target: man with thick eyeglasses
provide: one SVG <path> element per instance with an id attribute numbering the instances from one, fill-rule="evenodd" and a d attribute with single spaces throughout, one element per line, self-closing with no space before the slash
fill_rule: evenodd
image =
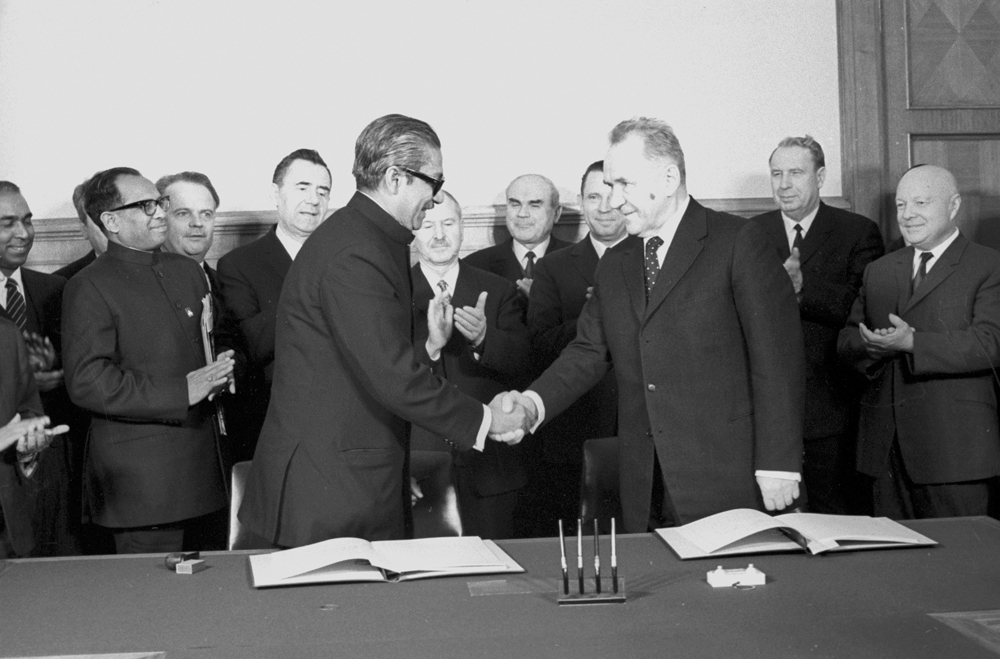
<path id="1" fill-rule="evenodd" d="M 235 398 L 229 402 L 232 458 L 238 461 L 252 458 L 269 403 L 274 364 L 276 311 L 285 277 L 305 241 L 325 219 L 328 210 L 331 176 L 328 167 L 318 152 L 310 149 L 298 149 L 284 157 L 275 168 L 272 178 L 272 194 L 277 207 L 277 224 L 260 239 L 232 250 L 220 259 L 217 266 L 221 295 L 226 308 L 237 323 L 242 352 L 247 358 L 248 371 Z"/>
<path id="2" fill-rule="evenodd" d="M 288 272 L 278 309 L 274 376 L 271 401 L 247 482 L 239 520 L 270 543 L 281 546 L 300 546 L 335 537 L 352 536 L 373 540 L 402 538 L 412 533 L 409 464 L 410 425 L 414 423 L 443 438 L 458 451 L 482 450 L 488 433 L 518 428 L 524 419 L 492 410 L 439 377 L 432 366 L 417 363 L 413 341 L 413 312 L 409 246 L 427 211 L 443 200 L 440 185 L 443 169 L 440 140 L 428 123 L 400 115 L 388 115 L 371 122 L 357 138 L 353 171 L 359 191 L 311 235 Z M 444 291 L 438 290 L 428 305 L 429 333 L 442 338 L 454 314 Z M 523 434 L 512 432 L 512 444 Z"/>
<path id="3" fill-rule="evenodd" d="M 225 540 L 226 489 L 209 400 L 228 386 L 233 372 L 232 351 L 223 351 L 214 362 L 206 365 L 201 326 L 204 300 L 210 292 L 205 276 L 193 260 L 159 250 L 165 240 L 167 198 L 133 168 L 116 168 L 95 174 L 87 187 L 85 211 L 109 236 L 108 250 L 69 282 L 64 295 L 63 334 L 67 386 L 74 402 L 93 413 L 86 455 L 84 483 L 86 511 L 95 523 L 110 530 L 119 554 L 222 548 Z"/>

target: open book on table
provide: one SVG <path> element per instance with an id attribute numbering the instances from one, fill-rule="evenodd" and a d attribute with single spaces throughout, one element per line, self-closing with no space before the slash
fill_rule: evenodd
<path id="1" fill-rule="evenodd" d="M 370 542 L 359 538 L 336 538 L 297 548 L 249 557 L 254 588 L 292 585 L 343 582 L 390 582 L 444 576 L 513 572 L 525 572 L 522 568 L 493 542 L 472 536 Z"/>
<path id="2" fill-rule="evenodd" d="M 813 555 L 825 552 L 928 545 L 936 545 L 935 541 L 886 518 L 805 513 L 793 513 L 773 517 L 760 511 L 748 509 L 736 509 L 716 514 L 680 527 L 656 529 L 657 533 L 681 559 L 806 550 Z"/>

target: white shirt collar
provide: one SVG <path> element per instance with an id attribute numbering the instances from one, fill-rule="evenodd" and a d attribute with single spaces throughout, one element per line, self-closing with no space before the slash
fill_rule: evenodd
<path id="1" fill-rule="evenodd" d="M 532 251 L 535 255 L 536 262 L 544 256 L 551 241 L 551 234 L 541 243 L 530 250 L 522 244 L 517 241 L 516 239 L 512 241 L 514 254 L 523 268 L 527 265 L 527 256 L 528 251 Z"/>
<path id="2" fill-rule="evenodd" d="M 915 275 L 919 266 L 922 254 L 927 253 L 932 254 L 932 257 L 927 261 L 926 268 L 929 271 L 939 258 L 957 238 L 959 234 L 957 227 L 951 235 L 940 244 L 931 250 L 926 250 L 914 249 L 913 263 L 911 273 Z"/>
<path id="3" fill-rule="evenodd" d="M 419 262 L 420 268 L 432 291 L 436 294 L 438 289 L 437 286 L 439 281 L 444 280 L 448 286 L 448 291 L 453 296 L 457 285 L 457 280 L 459 273 L 459 263 L 457 260 L 444 274 L 440 274 L 432 270 L 423 262 Z"/>
<path id="4" fill-rule="evenodd" d="M 24 287 L 20 267 L 18 267 L 9 277 L 17 283 L 19 292 L 20 292 L 27 303 L 27 294 Z M 6 311 L 6 301 L 7 297 L 6 284 L 8 277 L 4 275 L 3 272 L 0 272 L 0 304 Z"/>
<path id="5" fill-rule="evenodd" d="M 279 223 L 276 227 L 276 236 L 291 258 L 294 261 L 303 244 L 304 241 L 301 242 L 284 229 Z"/>
<path id="6" fill-rule="evenodd" d="M 796 224 L 801 225 L 803 240 L 810 229 L 811 225 L 815 219 L 819 209 L 819 204 L 815 209 L 800 221 L 796 221 L 790 218 L 782 212 L 781 215 L 784 222 L 786 233 L 789 243 L 790 249 L 793 244 L 796 236 L 796 232 L 794 228 Z"/>
<path id="7" fill-rule="evenodd" d="M 593 234 L 588 234 L 590 240 L 596 252 L 599 259 L 602 258 L 606 250 L 618 244 L 626 237 L 624 236 L 613 243 L 609 245 L 602 242 L 594 238 Z"/>

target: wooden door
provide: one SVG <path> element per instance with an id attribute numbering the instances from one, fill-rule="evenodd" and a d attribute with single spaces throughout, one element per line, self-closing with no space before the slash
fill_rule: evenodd
<path id="1" fill-rule="evenodd" d="M 1000 249 L 1000 0 L 885 0 L 879 3 L 845 0 L 839 4 L 841 57 L 842 85 L 853 85 L 856 107 L 842 106 L 862 128 L 844 136 L 845 140 L 874 137 L 876 144 L 855 145 L 853 152 L 872 163 L 881 156 L 883 164 L 876 182 L 881 190 L 880 199 L 871 182 L 855 191 L 869 194 L 869 199 L 857 201 L 873 210 L 889 240 L 898 236 L 894 206 L 895 186 L 902 174 L 915 163 L 935 164 L 948 168 L 957 177 L 963 200 L 958 222 L 969 238 Z M 851 171 L 855 165 L 845 160 L 845 179 L 857 182 L 860 173 Z M 852 131 L 851 122 L 844 122 L 845 133 Z M 845 47 L 862 50 L 845 53 Z"/>

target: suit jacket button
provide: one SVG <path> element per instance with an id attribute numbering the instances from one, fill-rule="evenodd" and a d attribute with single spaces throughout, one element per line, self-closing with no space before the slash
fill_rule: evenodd
<path id="1" fill-rule="evenodd" d="M 651 383 L 647 385 L 647 389 L 650 391 L 655 391 L 656 389 L 656 385 Z"/>

